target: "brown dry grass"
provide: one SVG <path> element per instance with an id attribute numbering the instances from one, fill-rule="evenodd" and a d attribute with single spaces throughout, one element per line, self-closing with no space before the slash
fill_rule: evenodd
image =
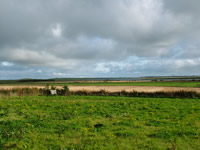
<path id="1" fill-rule="evenodd" d="M 200 88 L 183 87 L 164 87 L 148 86 L 69 86 L 70 90 L 73 91 L 83 90 L 92 91 L 96 91 L 103 90 L 111 92 L 118 92 L 124 90 L 128 92 L 130 92 L 134 90 L 134 91 L 141 92 L 157 92 L 162 91 L 166 92 L 177 91 L 185 90 L 183 91 L 193 91 L 200 92 Z"/>
<path id="2" fill-rule="evenodd" d="M 70 91 L 77 91 L 81 90 L 94 91 L 104 90 L 110 92 L 119 92 L 123 90 L 128 91 L 126 92 L 134 91 L 132 90 L 139 92 L 159 92 L 161 91 L 166 92 L 179 91 L 183 90 L 184 91 L 195 91 L 200 93 L 200 88 L 184 87 L 165 87 L 147 86 L 69 86 Z M 29 85 L 19 86 L 15 85 L 17 86 L 0 86 L 0 89 L 5 89 L 22 88 L 45 88 L 45 86 Z M 61 89 L 64 87 L 62 86 L 56 86 L 56 88 Z"/>

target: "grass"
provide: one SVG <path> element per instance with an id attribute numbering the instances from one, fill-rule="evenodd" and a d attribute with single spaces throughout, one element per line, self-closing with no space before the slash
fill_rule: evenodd
<path id="1" fill-rule="evenodd" d="M 72 82 L 14 82 L 16 83 L 2 82 L 1 80 L 0 85 L 42 85 L 44 86 L 48 84 L 51 85 L 59 85 L 63 86 L 66 85 L 83 86 L 156 86 L 173 87 L 200 87 L 200 82 L 198 81 L 160 81 L 142 82 L 106 82 L 108 81 L 102 82 L 87 82 L 89 81 L 79 82 L 76 81 Z"/>
<path id="2" fill-rule="evenodd" d="M 68 85 L 76 85 L 89 86 L 93 86 L 91 85 L 96 86 L 156 86 L 173 87 L 200 87 L 200 82 L 192 81 L 174 81 L 169 82 L 163 81 L 155 82 L 151 81 L 153 82 L 86 82 L 80 83 L 76 82 L 72 83 L 68 83 Z M 57 83 L 57 85 L 62 85 L 61 83 Z M 64 83 L 63 84 L 64 86 Z"/>
<path id="3" fill-rule="evenodd" d="M 101 96 L 97 97 L 93 96 L 71 96 L 67 97 L 59 96 L 52 96 L 48 97 L 42 96 L 34 96 L 30 97 L 8 97 L 0 98 L 0 149 L 74 149 L 157 149 L 199 149 L 200 145 L 200 99 L 180 99 L 158 98 L 105 97 Z"/>

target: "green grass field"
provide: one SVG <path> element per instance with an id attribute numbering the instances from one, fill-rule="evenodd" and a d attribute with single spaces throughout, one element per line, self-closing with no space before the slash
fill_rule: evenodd
<path id="1" fill-rule="evenodd" d="M 16 82 L 12 83 L 0 81 L 0 85 L 45 85 L 49 84 L 50 85 L 60 85 L 62 86 L 67 85 L 84 86 L 156 86 L 173 87 L 200 87 L 200 82 L 198 81 L 162 81 L 154 82 L 156 81 L 148 82 L 105 82 L 90 82 L 86 81 L 82 82 L 48 82 Z"/>
<path id="2" fill-rule="evenodd" d="M 166 81 L 164 82 L 160 81 L 162 82 L 90 82 L 76 83 L 78 82 L 70 83 L 66 84 L 69 85 L 77 85 L 90 86 L 90 85 L 97 86 L 101 86 L 99 85 L 106 86 L 157 86 L 174 87 L 200 87 L 200 82 L 185 81 L 181 81 L 167 82 Z M 55 86 L 56 84 L 59 85 L 65 85 L 65 83 L 56 83 Z"/>
<path id="3" fill-rule="evenodd" d="M 200 145 L 200 99 L 179 99 L 157 98 L 138 98 L 116 97 L 74 96 L 64 97 L 60 96 L 40 97 L 8 97 L 0 98 L 0 149 L 53 149 L 85 149 L 83 150 L 90 149 L 148 149 L 199 149 Z"/>

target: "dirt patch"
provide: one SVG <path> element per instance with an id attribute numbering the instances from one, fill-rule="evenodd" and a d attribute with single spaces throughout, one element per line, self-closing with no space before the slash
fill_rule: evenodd
<path id="1" fill-rule="evenodd" d="M 72 91 L 84 90 L 91 91 L 96 91 L 103 90 L 111 92 L 118 92 L 124 90 L 130 92 L 128 91 L 132 91 L 145 92 L 152 92 L 167 91 L 165 92 L 180 91 L 182 90 L 187 91 L 195 91 L 200 93 L 200 88 L 184 87 L 167 87 L 149 86 L 69 86 L 69 89 Z M 20 86 L 22 85 L 18 86 L 17 85 L 15 86 L 0 86 L 0 89 L 5 89 L 22 88 L 45 88 L 45 86 L 28 85 Z M 60 89 L 64 87 L 62 86 L 56 86 L 56 88 Z"/>

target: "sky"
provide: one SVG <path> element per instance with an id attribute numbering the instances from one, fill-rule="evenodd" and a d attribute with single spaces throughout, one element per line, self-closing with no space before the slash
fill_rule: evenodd
<path id="1" fill-rule="evenodd" d="M 99 1 L 91 0 L 0 0 L 0 79 L 42 78 L 86 77 L 128 77 L 151 76 L 200 75 L 200 1 L 198 0 L 97 0 Z"/>

